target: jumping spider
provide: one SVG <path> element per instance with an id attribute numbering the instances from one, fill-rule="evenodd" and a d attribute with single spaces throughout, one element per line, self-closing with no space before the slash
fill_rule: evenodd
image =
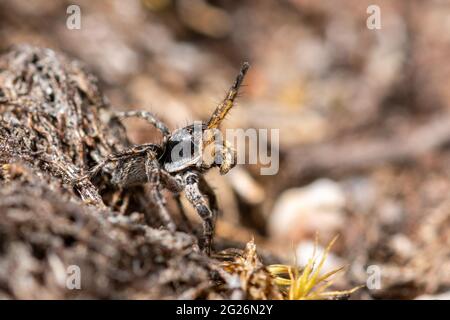
<path id="1" fill-rule="evenodd" d="M 154 126 L 162 133 L 163 139 L 162 144 L 148 143 L 134 146 L 124 151 L 110 155 L 88 171 L 87 175 L 82 178 L 91 178 L 105 166 L 111 162 L 117 163 L 112 173 L 111 182 L 120 187 L 126 187 L 150 183 L 150 195 L 158 210 L 159 216 L 169 230 L 175 231 L 175 226 L 166 208 L 166 203 L 161 191 L 165 188 L 174 194 L 181 211 L 182 211 L 179 195 L 183 190 L 186 197 L 203 221 L 203 235 L 202 248 L 209 256 L 214 231 L 215 221 L 218 212 L 217 199 L 212 189 L 203 177 L 203 173 L 214 167 L 219 167 L 221 174 L 225 174 L 235 165 L 236 155 L 235 150 L 230 147 L 227 141 L 216 139 L 216 132 L 219 128 L 222 121 L 232 107 L 249 66 L 249 64 L 245 62 L 225 98 L 218 106 L 207 123 L 203 122 L 199 125 L 193 124 L 177 130 L 170 132 L 166 125 L 149 112 L 143 111 L 135 111 L 118 113 L 119 118 L 136 117 L 143 118 Z M 209 145 L 220 143 L 219 151 L 213 148 L 213 154 L 201 151 Z M 187 144 L 188 148 L 184 148 Z"/>

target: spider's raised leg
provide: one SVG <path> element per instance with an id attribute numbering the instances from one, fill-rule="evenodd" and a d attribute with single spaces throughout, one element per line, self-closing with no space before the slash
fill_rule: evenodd
<path id="1" fill-rule="evenodd" d="M 208 129 L 217 129 L 227 114 L 233 106 L 236 98 L 238 94 L 239 89 L 241 86 L 245 76 L 249 68 L 249 63 L 244 62 L 241 67 L 240 71 L 233 84 L 229 90 L 225 98 L 216 108 L 208 123 Z"/>
<path id="2" fill-rule="evenodd" d="M 209 255 L 211 250 L 212 240 L 213 235 L 214 231 L 214 223 L 215 219 L 214 214 L 215 212 L 210 209 L 208 205 L 208 201 L 207 197 L 201 192 L 199 184 L 200 178 L 198 174 L 191 172 L 187 172 L 184 176 L 185 187 L 185 191 L 186 197 L 196 210 L 199 215 L 203 221 L 203 241 L 202 246 L 204 251 Z"/>
<path id="3" fill-rule="evenodd" d="M 170 132 L 166 125 L 150 112 L 146 111 L 126 111 L 124 112 L 116 112 L 115 115 L 120 118 L 128 118 L 133 117 L 140 118 L 145 120 L 151 124 L 161 132 L 165 142 L 170 134 Z"/>
<path id="4" fill-rule="evenodd" d="M 167 228 L 171 231 L 175 231 L 176 227 L 167 209 L 166 201 L 162 193 L 162 186 L 160 182 L 160 178 L 161 172 L 159 164 L 157 160 L 156 154 L 154 152 L 148 151 L 146 155 L 145 166 L 145 170 L 148 181 L 150 184 L 150 196 L 153 202 L 157 208 L 159 217 Z"/>

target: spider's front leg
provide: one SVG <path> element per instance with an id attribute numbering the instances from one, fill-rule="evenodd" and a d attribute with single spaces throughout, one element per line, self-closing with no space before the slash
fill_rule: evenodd
<path id="1" fill-rule="evenodd" d="M 150 195 L 153 203 L 157 206 L 158 210 L 159 217 L 169 230 L 173 232 L 176 231 L 176 226 L 171 217 L 167 209 L 167 204 L 165 199 L 162 193 L 163 186 L 161 183 L 161 177 L 163 173 L 157 160 L 156 154 L 150 151 L 146 153 L 145 166 L 145 170 L 148 181 L 150 185 Z"/>
<path id="2" fill-rule="evenodd" d="M 196 173 L 192 172 L 188 172 L 183 175 L 183 179 L 185 187 L 185 193 L 186 197 L 196 210 L 199 215 L 203 221 L 203 241 L 202 246 L 204 251 L 210 256 L 213 235 L 214 231 L 215 214 L 217 213 L 216 208 L 216 201 L 215 197 L 208 199 L 208 197 L 202 192 L 201 187 L 202 178 Z M 208 204 L 209 204 L 215 207 L 211 210 Z"/>

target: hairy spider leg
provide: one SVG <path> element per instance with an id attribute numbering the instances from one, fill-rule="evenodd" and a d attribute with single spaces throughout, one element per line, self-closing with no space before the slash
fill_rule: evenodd
<path id="1" fill-rule="evenodd" d="M 211 252 L 212 240 L 214 232 L 214 223 L 215 219 L 214 214 L 215 212 L 211 210 L 208 206 L 208 200 L 207 196 L 202 193 L 199 186 L 200 178 L 198 174 L 193 172 L 186 172 L 183 177 L 185 182 L 185 193 L 186 197 L 195 209 L 200 217 L 202 218 L 203 224 L 203 232 L 202 247 L 206 254 L 210 255 Z"/>
<path id="2" fill-rule="evenodd" d="M 173 221 L 167 209 L 167 204 L 165 199 L 162 193 L 162 186 L 160 183 L 160 167 L 155 153 L 151 151 L 146 152 L 145 169 L 148 181 L 150 184 L 150 193 L 152 201 L 158 208 L 158 214 L 160 218 L 164 224 L 170 231 L 174 232 L 176 229 L 175 223 Z"/>
<path id="3" fill-rule="evenodd" d="M 162 133 L 164 141 L 165 141 L 169 138 L 170 132 L 167 126 L 153 114 L 151 112 L 145 111 L 127 111 L 123 112 L 117 112 L 115 113 L 117 117 L 121 118 L 121 119 L 134 117 L 143 119 L 154 126 L 156 128 Z"/>
<path id="4" fill-rule="evenodd" d="M 175 193 L 174 195 L 173 193 L 173 198 L 177 206 L 183 224 L 186 229 L 187 232 L 191 233 L 193 232 L 193 228 L 188 218 L 181 200 L 181 196 L 180 193 Z"/>
<path id="5" fill-rule="evenodd" d="M 210 119 L 208 123 L 208 129 L 215 129 L 219 128 L 220 124 L 234 104 L 234 102 L 238 94 L 239 89 L 250 66 L 248 62 L 244 62 L 241 67 L 240 71 L 233 84 L 229 90 L 224 100 L 218 105 Z"/>

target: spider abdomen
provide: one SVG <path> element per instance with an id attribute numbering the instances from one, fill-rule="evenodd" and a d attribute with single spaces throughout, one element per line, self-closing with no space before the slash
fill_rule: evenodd
<path id="1" fill-rule="evenodd" d="M 143 184 L 148 182 L 145 166 L 145 156 L 140 156 L 138 157 L 132 158 L 121 161 L 117 164 L 116 170 L 113 171 L 111 182 L 121 187 L 125 187 L 139 185 Z"/>

